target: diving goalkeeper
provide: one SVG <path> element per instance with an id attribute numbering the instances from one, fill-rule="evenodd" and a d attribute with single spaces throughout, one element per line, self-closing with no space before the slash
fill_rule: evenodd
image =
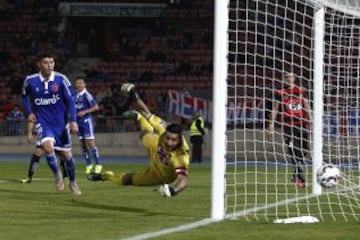
<path id="1" fill-rule="evenodd" d="M 140 137 L 147 151 L 150 162 L 150 166 L 144 169 L 133 172 L 123 173 L 114 173 L 111 171 L 107 171 L 99 175 L 94 174 L 91 180 L 98 181 L 98 180 L 109 181 L 119 185 L 150 186 L 160 185 L 159 191 L 162 196 L 169 197 L 176 195 L 187 187 L 188 183 L 189 151 L 189 147 L 182 133 L 182 129 L 181 125 L 173 123 L 169 124 L 157 116 L 151 113 L 147 106 L 139 97 L 133 84 L 127 83 L 122 85 L 121 90 L 129 95 L 129 100 L 134 102 L 139 111 L 131 110 L 123 113 L 123 118 L 136 120 L 139 124 L 141 128 L 141 132 Z"/>

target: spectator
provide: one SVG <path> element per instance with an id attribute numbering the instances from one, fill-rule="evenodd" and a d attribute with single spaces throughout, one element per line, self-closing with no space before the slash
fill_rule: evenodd
<path id="1" fill-rule="evenodd" d="M 21 124 L 24 119 L 24 114 L 20 109 L 19 105 L 15 104 L 13 107 L 13 108 L 8 114 L 6 118 L 7 122 L 7 135 L 9 136 L 13 136 L 22 134 L 22 124 Z"/>
<path id="2" fill-rule="evenodd" d="M 202 152 L 203 136 L 206 134 L 204 126 L 204 121 L 202 117 L 199 113 L 195 112 L 193 114 L 193 122 L 191 123 L 190 130 L 190 141 L 192 144 L 192 153 L 191 162 L 195 163 L 201 163 L 202 161 Z"/>

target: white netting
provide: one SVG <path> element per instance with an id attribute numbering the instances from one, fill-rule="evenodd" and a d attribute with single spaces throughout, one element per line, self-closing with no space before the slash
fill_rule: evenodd
<path id="1" fill-rule="evenodd" d="M 360 143 L 359 129 L 360 121 L 360 86 L 359 82 L 360 66 L 360 21 L 358 0 L 346 1 L 260 0 L 231 0 L 229 10 L 228 103 L 226 191 L 226 213 L 230 216 L 246 215 L 249 220 L 271 220 L 275 218 L 314 215 L 322 220 L 342 218 L 346 220 L 359 218 L 360 210 L 358 182 Z M 298 174 L 284 138 L 288 136 L 284 131 L 284 116 L 279 111 L 275 124 L 275 133 L 273 139 L 266 136 L 273 103 L 280 100 L 275 90 L 286 88 L 284 73 L 292 72 L 296 78 L 296 84 L 307 91 L 303 96 L 313 106 L 313 100 L 314 54 L 314 13 L 320 6 L 325 6 L 324 68 L 324 129 L 312 129 L 323 132 L 323 160 L 337 165 L 345 176 L 336 189 L 324 190 L 321 196 L 312 195 L 312 169 L 311 148 L 306 152 L 305 161 L 301 164 L 302 174 L 307 182 L 307 188 L 297 188 L 292 181 L 294 172 Z M 289 147 L 297 148 L 290 143 Z M 308 144 L 312 146 L 311 139 Z"/>

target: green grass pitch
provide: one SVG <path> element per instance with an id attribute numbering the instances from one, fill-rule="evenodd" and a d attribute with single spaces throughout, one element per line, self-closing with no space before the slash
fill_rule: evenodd
<path id="1" fill-rule="evenodd" d="M 20 184 L 18 180 L 24 177 L 28 166 L 28 162 L 20 161 L 1 161 L 0 194 L 0 239 L 13 240 L 41 240 L 45 239 L 58 240 L 97 240 L 102 239 L 111 240 L 128 238 L 142 234 L 161 230 L 199 221 L 210 217 L 211 189 L 211 167 L 207 165 L 195 165 L 190 168 L 190 186 L 184 192 L 173 198 L 162 198 L 154 187 L 127 187 L 117 186 L 107 182 L 91 182 L 86 179 L 83 173 L 83 167 L 82 163 L 77 163 L 77 173 L 78 181 L 83 193 L 81 196 L 73 196 L 66 185 L 64 192 L 57 192 L 54 187 L 53 177 L 45 161 L 42 162 L 35 176 L 34 182 L 30 184 Z M 242 218 L 235 220 L 225 220 L 189 230 L 156 237 L 155 239 L 261 239 L 274 240 L 284 239 L 288 240 L 295 239 L 303 240 L 307 239 L 328 240 L 335 239 L 344 240 L 359 239 L 360 231 L 359 222 L 330 221 L 313 224 L 291 224 L 284 225 L 267 222 L 249 222 Z M 146 166 L 142 164 L 104 163 L 104 170 L 111 169 L 116 171 L 127 170 L 133 170 Z"/>

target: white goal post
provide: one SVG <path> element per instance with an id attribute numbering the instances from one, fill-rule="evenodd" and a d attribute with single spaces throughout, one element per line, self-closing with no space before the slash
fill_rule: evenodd
<path id="1" fill-rule="evenodd" d="M 217 220 L 243 216 L 250 221 L 271 221 L 275 219 L 308 216 L 314 216 L 323 221 L 331 219 L 357 220 L 360 216 L 359 183 L 360 129 L 360 3 L 356 0 L 215 0 L 214 67 L 213 110 L 212 191 L 211 218 Z M 293 95 L 300 96 L 311 106 L 311 116 L 296 115 L 301 125 L 290 128 L 286 126 L 289 116 L 283 106 Z M 316 182 L 316 173 L 323 163 L 332 163 L 341 170 L 342 178 L 336 188 L 324 189 Z M 285 90 L 287 85 L 284 79 L 290 73 L 294 76 L 296 87 L 303 90 Z M 274 122 L 275 131 L 269 136 L 272 114 L 277 102 L 280 107 Z M 298 178 L 307 182 L 302 185 L 297 183 Z M 303 133 L 292 135 L 299 130 Z M 311 123 L 306 126 L 309 118 Z M 307 127 L 302 128 L 302 123 Z"/>

